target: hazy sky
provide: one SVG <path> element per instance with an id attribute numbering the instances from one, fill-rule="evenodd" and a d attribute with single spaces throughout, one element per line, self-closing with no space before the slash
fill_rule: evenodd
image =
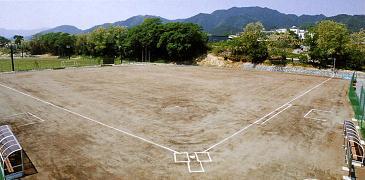
<path id="1" fill-rule="evenodd" d="M 330 16 L 343 13 L 350 14 L 365 14 L 365 0 L 88 0 L 0 0 L 0 28 L 13 29 L 32 29 L 46 27 L 53 27 L 64 24 L 73 25 L 85 29 L 98 24 L 123 20 L 135 15 L 157 15 L 169 19 L 184 18 L 189 17 L 201 12 L 208 13 L 218 9 L 227 9 L 234 6 L 239 7 L 256 6 L 272 8 L 287 14 L 323 14 Z"/>

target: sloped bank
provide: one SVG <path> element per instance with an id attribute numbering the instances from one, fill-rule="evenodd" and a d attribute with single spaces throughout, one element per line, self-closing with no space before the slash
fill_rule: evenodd
<path id="1" fill-rule="evenodd" d="M 336 70 L 335 75 L 334 74 L 332 69 L 324 69 L 308 68 L 304 67 L 276 66 L 271 66 L 259 64 L 246 63 L 243 63 L 240 67 L 244 70 L 257 70 L 261 71 L 280 72 L 291 73 L 296 74 L 315 75 L 317 76 L 334 77 L 350 80 L 354 71 L 344 70 Z"/>
<path id="2" fill-rule="evenodd" d="M 333 77 L 334 74 L 332 69 L 321 69 L 305 67 L 295 66 L 281 66 L 258 64 L 235 62 L 230 60 L 226 60 L 222 57 L 217 56 L 209 52 L 206 57 L 197 62 L 198 65 L 203 66 L 210 66 L 230 68 L 240 68 L 247 71 L 254 70 L 263 71 L 276 72 L 280 72 L 297 74 L 312 75 L 328 77 Z M 350 80 L 354 71 L 346 70 L 336 70 L 335 77 L 343 79 Z M 365 73 L 359 72 L 358 71 L 358 75 L 365 78 Z"/>

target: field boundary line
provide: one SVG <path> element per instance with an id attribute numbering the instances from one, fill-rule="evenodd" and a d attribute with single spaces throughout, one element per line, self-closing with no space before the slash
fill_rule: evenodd
<path id="1" fill-rule="evenodd" d="M 334 78 L 332 77 L 329 78 L 313 87 L 301 94 L 295 97 L 289 101 L 273 111 L 263 117 L 248 125 L 239 130 L 231 135 L 227 137 L 215 144 L 211 146 L 202 152 L 207 152 L 214 148 L 215 147 L 221 144 L 239 134 L 246 130 L 252 126 L 256 124 L 262 120 L 266 117 L 270 115 L 284 106 L 289 106 L 288 107 L 283 110 L 285 110 L 291 106 L 290 103 L 291 103 L 296 100 L 307 94 L 313 90 L 317 88 L 330 80 Z M 275 116 L 279 114 L 278 112 Z M 280 114 L 282 112 L 281 110 Z"/>
<path id="2" fill-rule="evenodd" d="M 278 115 L 279 114 L 286 110 L 292 106 L 292 104 L 287 104 L 287 107 L 286 107 L 278 112 L 274 115 L 268 119 L 262 122 L 261 125 L 265 124 L 267 122 Z"/>
<path id="3" fill-rule="evenodd" d="M 43 103 L 67 112 L 74 115 L 78 116 L 90 121 L 98 124 L 105 127 L 109 128 L 127 135 L 141 140 L 145 142 L 159 147 L 172 152 L 177 153 L 179 152 L 172 149 L 154 142 L 150 140 L 144 138 L 125 131 L 106 124 L 88 117 L 81 114 L 62 107 L 47 101 L 43 100 L 39 98 L 26 93 L 20 91 L 11 87 L 4 85 L 0 83 L 0 86 L 21 94 Z"/>

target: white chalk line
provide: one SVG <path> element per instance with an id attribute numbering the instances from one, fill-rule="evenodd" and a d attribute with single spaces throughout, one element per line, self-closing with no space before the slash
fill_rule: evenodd
<path id="1" fill-rule="evenodd" d="M 93 119 L 78 113 L 62 107 L 49 102 L 36 97 L 26 93 L 20 91 L 0 83 L 0 87 L 1 86 L 10 90 L 14 91 L 23 95 L 31 98 L 38 101 L 51 106 L 65 111 L 69 113 L 74 115 L 79 116 L 85 119 L 93 122 L 103 126 L 112 129 L 130 136 L 141 140 L 148 143 L 152 144 L 159 147 L 170 151 L 175 153 L 179 152 L 172 149 L 154 142 L 150 140 L 144 138 L 133 134 L 120 129 L 114 127 L 103 123 L 99 121 Z"/>
<path id="2" fill-rule="evenodd" d="M 314 109 L 312 109 L 304 115 L 304 118 L 306 118 L 308 114 L 309 115 Z"/>
<path id="3" fill-rule="evenodd" d="M 3 117 L 4 118 L 6 119 L 9 118 L 16 116 L 18 116 L 23 115 L 28 113 L 17 113 L 15 114 L 14 114 Z"/>
<path id="4" fill-rule="evenodd" d="M 25 112 L 23 113 L 19 113 L 13 114 L 2 118 L 5 119 L 11 118 L 16 116 L 25 115 L 29 118 L 29 116 L 31 116 L 40 121 L 41 122 L 32 122 L 24 124 L 17 126 L 18 127 L 22 127 L 38 123 L 44 122 L 45 120 L 29 112 Z"/>
<path id="5" fill-rule="evenodd" d="M 308 90 L 298 96 L 295 97 L 291 100 L 281 106 L 263 117 L 252 123 L 246 126 L 238 131 L 227 137 L 215 144 L 211 146 L 207 149 L 202 152 L 206 152 L 221 144 L 237 135 L 246 130 L 252 126 L 256 124 L 268 116 L 285 106 L 289 106 L 286 109 L 290 107 L 289 104 L 303 96 L 315 89 L 332 79 L 334 77 L 331 77 Z"/>
<path id="6" fill-rule="evenodd" d="M 323 110 L 315 109 L 311 109 L 310 111 L 306 113 L 303 117 L 309 119 L 313 119 L 314 120 L 326 122 L 328 120 L 324 119 L 318 118 L 307 117 L 311 112 L 316 111 L 320 112 L 333 113 L 332 111 Z"/>
<path id="7" fill-rule="evenodd" d="M 26 113 L 28 117 L 28 115 L 29 115 L 40 121 L 41 122 L 33 122 L 25 124 L 18 126 L 19 127 L 27 126 L 30 125 L 38 123 L 41 123 L 45 121 L 45 120 L 29 112 Z"/>
<path id="8" fill-rule="evenodd" d="M 286 107 L 280 111 L 278 112 L 274 115 L 263 122 L 260 124 L 262 125 L 269 121 L 270 120 L 275 117 L 282 112 L 286 110 L 292 106 L 292 104 L 288 104 L 287 107 Z"/>
<path id="9" fill-rule="evenodd" d="M 260 120 L 255 121 L 257 125 L 258 123 L 259 125 L 259 122 L 268 117 L 275 113 L 277 111 L 288 105 L 289 104 L 285 104 L 283 105 L 269 113 L 259 119 Z M 273 115 L 276 116 L 276 115 L 277 114 Z"/>

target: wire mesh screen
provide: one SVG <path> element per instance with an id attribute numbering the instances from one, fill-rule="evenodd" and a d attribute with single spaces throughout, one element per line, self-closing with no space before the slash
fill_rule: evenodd
<path id="1" fill-rule="evenodd" d="M 348 94 L 350 102 L 354 111 L 355 117 L 358 121 L 359 124 L 361 128 L 362 135 L 364 138 L 364 127 L 363 122 L 365 118 L 365 113 L 364 115 L 365 107 L 365 94 L 364 89 L 362 86 L 359 92 L 361 93 L 357 94 L 356 89 L 357 78 L 357 74 L 354 72 L 352 76 L 351 81 L 349 87 L 349 92 Z"/>

